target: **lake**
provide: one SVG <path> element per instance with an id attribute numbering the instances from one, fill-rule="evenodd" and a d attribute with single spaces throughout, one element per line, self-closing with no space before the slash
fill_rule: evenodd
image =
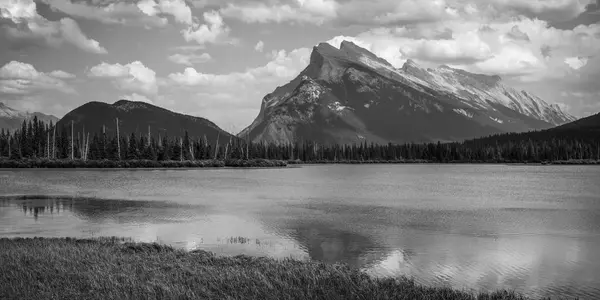
<path id="1" fill-rule="evenodd" d="M 160 242 L 187 249 L 203 249 L 226 255 L 242 254 L 317 260 L 330 263 L 343 262 L 377 276 L 408 276 L 423 284 L 474 290 L 512 289 L 533 296 L 575 296 L 584 299 L 600 299 L 600 168 L 593 166 L 424 165 L 321 165 L 274 169 L 125 170 L 0 170 L 0 237 L 83 237 L 116 236 L 131 237 L 139 241 Z"/>

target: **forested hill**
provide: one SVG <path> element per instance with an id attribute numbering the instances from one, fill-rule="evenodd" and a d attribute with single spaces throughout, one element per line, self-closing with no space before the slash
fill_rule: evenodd
<path id="1" fill-rule="evenodd" d="M 501 144 L 509 142 L 531 141 L 538 142 L 545 141 L 549 142 L 553 140 L 572 141 L 578 140 L 581 143 L 600 143 L 600 113 L 584 118 L 550 129 L 539 131 L 534 131 L 522 133 L 510 133 L 494 135 L 465 142 L 467 144 Z"/>
<path id="2" fill-rule="evenodd" d="M 89 102 L 67 113 L 57 124 L 57 130 L 61 134 L 64 129 L 70 135 L 72 122 L 74 135 L 86 132 L 97 133 L 101 131 L 103 127 L 108 136 L 116 136 L 116 120 L 119 119 L 119 128 L 121 136 L 128 136 L 134 132 L 136 136 L 147 135 L 149 130 L 152 136 L 177 136 L 181 137 L 187 133 L 192 138 L 205 138 L 211 143 L 215 143 L 218 136 L 222 140 L 227 140 L 233 136 L 207 119 L 177 113 L 148 103 L 124 100 L 120 100 L 112 104 L 100 102 Z"/>

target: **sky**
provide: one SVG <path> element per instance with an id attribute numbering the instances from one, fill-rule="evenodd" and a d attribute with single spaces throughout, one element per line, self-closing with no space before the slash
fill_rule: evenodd
<path id="1" fill-rule="evenodd" d="M 228 131 L 237 133 L 252 122 L 258 113 L 263 96 L 292 79 L 307 66 L 312 48 L 323 41 L 337 46 L 343 40 L 352 41 L 399 67 L 409 58 L 426 67 L 434 67 L 444 64 L 478 73 L 500 75 L 508 85 L 534 93 L 549 103 L 555 103 L 574 116 L 581 117 L 600 112 L 600 0 L 242 0 L 152 0 L 130 1 L 98 0 L 0 0 L 0 101 L 10 107 L 30 112 L 37 111 L 60 117 L 79 106 L 90 101 L 113 103 L 120 99 L 144 101 L 178 112 L 206 118 Z"/>

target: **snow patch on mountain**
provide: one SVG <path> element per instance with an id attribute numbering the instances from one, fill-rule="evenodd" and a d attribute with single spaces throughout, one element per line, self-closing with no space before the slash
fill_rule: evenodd
<path id="1" fill-rule="evenodd" d="M 455 113 L 463 115 L 469 118 L 473 118 L 473 113 L 471 112 L 467 112 L 466 110 L 462 109 L 453 109 L 453 110 Z"/>
<path id="2" fill-rule="evenodd" d="M 341 105 L 341 103 L 336 101 L 329 105 L 329 108 L 335 111 L 340 112 L 346 109 L 349 109 L 349 107 Z"/>
<path id="3" fill-rule="evenodd" d="M 459 69 L 454 69 L 447 66 L 443 66 L 435 69 L 426 69 L 419 67 L 415 62 L 411 61 L 404 66 L 400 75 L 409 80 L 442 93 L 450 94 L 460 99 L 466 104 L 472 107 L 482 108 L 488 110 L 494 110 L 490 103 L 501 105 L 528 116 L 545 121 L 553 125 L 557 125 L 575 120 L 576 118 L 564 112 L 557 106 L 551 105 L 539 98 L 524 91 L 520 91 L 502 84 L 501 77 L 470 73 Z"/>
<path id="4" fill-rule="evenodd" d="M 500 124 L 503 124 L 504 122 L 503 120 L 493 117 L 490 116 L 489 118 L 494 121 Z"/>

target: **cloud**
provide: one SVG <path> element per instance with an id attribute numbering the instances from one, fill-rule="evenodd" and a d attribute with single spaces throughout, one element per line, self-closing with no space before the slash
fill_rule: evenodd
<path id="1" fill-rule="evenodd" d="M 187 29 L 181 31 L 185 40 L 189 42 L 194 41 L 201 45 L 208 43 L 231 43 L 235 41 L 229 37 L 230 29 L 224 22 L 222 17 L 219 12 L 215 11 L 204 12 L 203 17 L 206 24 L 201 24 L 195 23 Z"/>
<path id="2" fill-rule="evenodd" d="M 308 48 L 295 49 L 289 53 L 283 50 L 273 52 L 272 60 L 263 66 L 249 69 L 244 72 L 236 72 L 225 74 L 218 74 L 202 73 L 193 68 L 188 67 L 183 72 L 169 74 L 167 77 L 175 83 L 186 86 L 198 86 L 202 85 L 209 86 L 226 86 L 234 84 L 252 84 L 269 82 L 275 79 L 290 79 L 307 66 L 310 53 Z"/>
<path id="3" fill-rule="evenodd" d="M 116 24 L 139 25 L 147 27 L 160 27 L 165 26 L 168 22 L 166 16 L 172 16 L 176 22 L 189 25 L 192 25 L 192 13 L 190 8 L 184 0 L 142 0 L 137 2 L 117 1 L 106 3 L 98 3 L 94 1 L 91 3 L 83 1 L 75 2 L 71 0 L 42 0 L 46 3 L 55 11 L 59 11 L 72 16 L 98 21 L 107 24 Z"/>
<path id="4" fill-rule="evenodd" d="M 530 81 L 538 81 L 549 77 L 558 78 L 566 76 L 571 72 L 564 60 L 570 57 L 588 57 L 600 52 L 600 25 L 596 24 L 578 26 L 571 30 L 562 30 L 553 27 L 546 21 L 521 17 L 510 19 L 490 22 L 483 27 L 481 21 L 469 21 L 447 20 L 443 22 L 414 24 L 410 26 L 379 28 L 368 30 L 351 37 L 342 36 L 331 39 L 330 43 L 339 45 L 342 39 L 347 39 L 373 52 L 399 68 L 409 57 L 429 66 L 436 66 L 446 64 L 476 72 L 514 77 Z"/>
<path id="5" fill-rule="evenodd" d="M 569 67 L 575 70 L 577 70 L 587 65 L 588 61 L 588 58 L 586 57 L 566 57 L 564 61 Z"/>
<path id="6" fill-rule="evenodd" d="M 118 98 L 120 99 L 134 101 L 144 102 L 152 104 L 154 104 L 152 100 L 151 100 L 147 97 L 146 96 L 135 93 L 134 93 L 127 95 L 123 95 Z"/>
<path id="7" fill-rule="evenodd" d="M 69 43 L 85 51 L 98 54 L 106 54 L 107 50 L 100 45 L 98 41 L 88 38 L 81 30 L 78 25 L 73 19 L 67 18 L 63 18 L 57 21 L 50 21 L 39 15 L 36 10 L 36 4 L 31 0 L 12 0 L 0 2 L 0 10 L 2 18 L 8 20 L 10 24 L 4 24 L 3 29 L 9 40 L 26 43 L 31 42 L 35 43 L 40 39 L 44 40 L 48 45 L 54 46 L 58 46 L 65 42 Z"/>
<path id="8" fill-rule="evenodd" d="M 255 50 L 255 51 L 259 52 L 263 52 L 264 48 L 264 43 L 262 40 L 260 41 L 256 44 L 254 48 Z"/>
<path id="9" fill-rule="evenodd" d="M 586 11 L 586 7 L 594 1 L 590 0 L 529 0 L 525 1 L 521 0 L 487 0 L 500 11 L 513 10 L 520 14 L 544 20 L 555 21 L 564 21 L 572 19 L 578 16 L 582 13 Z"/>
<path id="10" fill-rule="evenodd" d="M 154 0 L 143 0 L 137 3 L 137 7 L 143 12 L 147 15 L 151 16 L 155 16 L 161 14 L 170 15 L 174 17 L 177 22 L 190 25 L 192 24 L 192 14 L 191 10 L 183 0 L 158 0 L 158 3 Z"/>
<path id="11" fill-rule="evenodd" d="M 102 54 L 106 54 L 107 50 L 99 45 L 99 42 L 95 40 L 87 38 L 83 33 L 75 21 L 68 18 L 64 18 L 59 21 L 60 23 L 60 30 L 64 39 L 79 48 L 92 53 Z"/>
<path id="12" fill-rule="evenodd" d="M 110 64 L 103 62 L 91 68 L 88 74 L 89 77 L 107 78 L 111 78 L 113 82 L 119 89 L 148 94 L 156 94 L 158 89 L 156 74 L 153 70 L 145 66 L 139 61 L 135 61 L 125 65 L 118 64 Z"/>
<path id="13" fill-rule="evenodd" d="M 72 94 L 77 93 L 71 86 L 64 81 L 64 79 L 69 79 L 75 76 L 60 70 L 56 70 L 48 73 L 38 71 L 30 64 L 17 61 L 11 61 L 0 68 L 0 94 L 9 95 L 27 95 L 50 90 L 55 90 L 63 93 Z"/>
<path id="14" fill-rule="evenodd" d="M 35 19 L 38 15 L 36 9 L 36 4 L 32 1 L 17 1 L 11 0 L 7 1 L 5 0 L 0 3 L 0 16 L 3 18 L 10 19 L 14 23 L 18 24 L 26 20 Z"/>
<path id="15" fill-rule="evenodd" d="M 364 1 L 360 0 L 352 0 L 340 7 L 340 21 L 344 24 L 375 24 L 379 25 L 398 24 L 429 22 L 440 21 L 446 19 L 458 18 L 458 12 L 456 7 L 444 0 L 427 1 L 411 0 L 401 0 L 397 1 L 381 0 L 376 0 L 366 5 Z"/>
<path id="16" fill-rule="evenodd" d="M 518 25 L 516 25 L 511 28 L 510 32 L 508 32 L 504 35 L 508 38 L 517 41 L 530 41 L 530 39 L 528 35 L 519 29 Z"/>
<path id="17" fill-rule="evenodd" d="M 189 65 L 190 66 L 194 64 L 205 63 L 213 59 L 212 58 L 209 53 L 195 54 L 184 54 L 179 53 L 168 56 L 169 60 L 177 64 Z"/>
<path id="18" fill-rule="evenodd" d="M 227 17 L 239 19 L 247 23 L 267 23 L 298 22 L 303 23 L 308 22 L 320 24 L 328 20 L 334 19 L 337 15 L 337 10 L 339 6 L 336 1 L 330 0 L 297 0 L 284 3 L 274 1 L 277 3 L 268 3 L 248 1 L 241 4 L 230 3 L 220 9 L 221 14 Z"/>
<path id="19" fill-rule="evenodd" d="M 116 24 L 139 25 L 149 27 L 160 27 L 164 26 L 168 23 L 167 19 L 156 15 L 149 15 L 144 13 L 135 3 L 129 2 L 111 2 L 106 5 L 94 5 L 84 1 L 76 2 L 69 0 L 42 0 L 46 3 L 55 11 L 60 11 L 71 16 L 93 20 L 106 24 Z"/>
<path id="20" fill-rule="evenodd" d="M 188 99 L 188 101 L 174 103 L 160 102 L 166 105 L 176 106 L 178 110 L 183 110 L 209 119 L 220 125 L 226 124 L 235 126 L 235 130 L 239 130 L 251 123 L 258 112 L 260 101 L 266 94 L 272 92 L 275 86 L 282 84 L 292 79 L 308 65 L 311 49 L 307 48 L 301 48 L 290 51 L 280 50 L 271 52 L 271 60 L 264 65 L 248 69 L 242 72 L 235 72 L 220 74 L 204 73 L 194 68 L 189 67 L 180 72 L 172 73 L 167 76 L 167 80 L 161 88 L 161 92 L 165 99 Z"/>
<path id="21" fill-rule="evenodd" d="M 49 75 L 56 78 L 67 79 L 72 79 L 76 77 L 76 75 L 60 70 L 56 70 L 51 72 L 50 71 Z"/>

